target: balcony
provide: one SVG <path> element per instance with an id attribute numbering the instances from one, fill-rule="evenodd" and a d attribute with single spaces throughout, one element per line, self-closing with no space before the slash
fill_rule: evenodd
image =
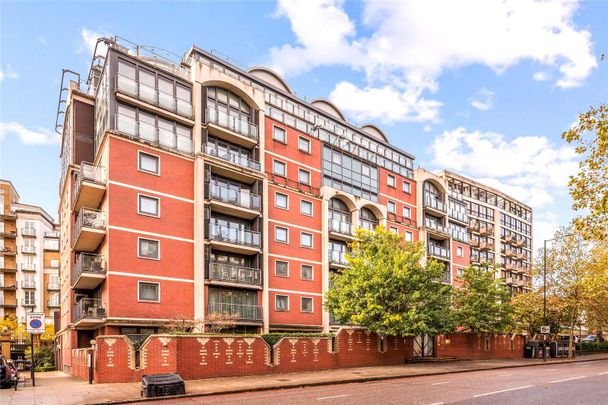
<path id="1" fill-rule="evenodd" d="M 82 162 L 80 168 L 80 172 L 73 189 L 73 208 L 75 212 L 79 211 L 82 207 L 92 208 L 97 209 L 101 203 L 106 190 L 107 175 L 104 167 L 91 164 L 91 163 Z"/>
<path id="2" fill-rule="evenodd" d="M 479 232 L 480 234 L 485 236 L 489 236 L 493 235 L 494 231 L 494 227 L 490 225 L 481 225 L 479 228 Z"/>
<path id="3" fill-rule="evenodd" d="M 466 225 L 468 222 L 468 216 L 467 214 L 463 212 L 451 209 L 447 212 L 450 218 L 455 220 L 460 223 Z"/>
<path id="4" fill-rule="evenodd" d="M 505 277 L 505 283 L 509 285 L 513 285 L 515 283 L 515 279 L 512 277 Z"/>
<path id="5" fill-rule="evenodd" d="M 514 241 L 515 246 L 520 247 L 524 247 L 526 243 L 524 238 L 519 238 L 519 237 Z"/>
<path id="6" fill-rule="evenodd" d="M 193 148 L 193 142 L 191 137 L 182 135 L 171 130 L 153 125 L 122 114 L 116 114 L 116 130 L 127 136 L 139 139 L 161 147 L 187 154 L 192 156 Z"/>
<path id="7" fill-rule="evenodd" d="M 464 201 L 464 197 L 463 194 L 460 193 L 451 189 L 448 193 L 449 197 L 455 200 L 460 201 Z"/>
<path id="8" fill-rule="evenodd" d="M 479 224 L 478 220 L 470 218 L 467 226 L 469 230 L 475 232 L 479 232 L 480 228 L 480 224 Z"/>
<path id="9" fill-rule="evenodd" d="M 0 273 L 16 273 L 17 269 L 15 265 L 11 265 L 5 264 L 4 265 L 0 265 Z"/>
<path id="10" fill-rule="evenodd" d="M 247 219 L 252 219 L 260 215 L 261 207 L 261 196 L 253 194 L 247 189 L 238 190 L 220 185 L 213 182 L 207 183 L 206 191 L 207 197 L 211 202 L 211 206 L 213 211 L 229 215 Z"/>
<path id="11" fill-rule="evenodd" d="M 447 248 L 432 244 L 427 245 L 427 251 L 428 255 L 442 260 L 449 260 L 450 258 L 450 250 Z"/>
<path id="12" fill-rule="evenodd" d="M 296 190 L 300 192 L 305 194 L 309 194 L 321 198 L 320 188 L 307 184 L 301 183 L 297 181 L 273 174 L 269 174 L 268 177 L 270 182 L 280 185 L 289 189 Z"/>
<path id="13" fill-rule="evenodd" d="M 460 231 L 456 229 L 450 228 L 450 233 L 453 239 L 457 240 L 457 241 L 465 243 L 469 243 L 469 238 L 467 232 Z"/>
<path id="14" fill-rule="evenodd" d="M 16 256 L 16 252 L 14 248 L 6 247 L 0 247 L 0 256 Z"/>
<path id="15" fill-rule="evenodd" d="M 205 111 L 205 119 L 207 123 L 207 128 L 210 134 L 226 140 L 233 143 L 248 147 L 252 147 L 258 144 L 258 129 L 257 125 L 246 120 L 231 116 L 224 112 L 213 108 L 208 107 Z"/>
<path id="16" fill-rule="evenodd" d="M 261 287 L 262 283 L 261 269 L 232 265 L 225 263 L 210 262 L 209 265 L 208 279 L 213 282 L 230 283 L 245 285 L 250 286 Z"/>
<path id="17" fill-rule="evenodd" d="M 36 264 L 34 263 L 21 263 L 20 267 L 21 271 L 31 272 L 35 272 L 36 270 Z"/>
<path id="18" fill-rule="evenodd" d="M 207 237 L 213 245 L 220 247 L 229 247 L 229 250 L 236 253 L 242 253 L 249 254 L 258 252 L 261 247 L 261 234 L 258 232 L 230 227 L 208 222 L 207 225 Z"/>
<path id="19" fill-rule="evenodd" d="M 516 258 L 519 260 L 525 260 L 527 259 L 527 255 L 523 252 L 517 252 L 516 254 Z"/>
<path id="20" fill-rule="evenodd" d="M 25 280 L 23 281 L 21 281 L 21 288 L 24 289 L 36 289 L 36 283 L 35 281 Z"/>
<path id="21" fill-rule="evenodd" d="M 0 290 L 7 291 L 16 291 L 17 288 L 16 283 L 14 280 L 10 282 L 6 282 L 2 284 L 0 284 Z"/>
<path id="22" fill-rule="evenodd" d="M 447 228 L 439 223 L 436 222 L 428 218 L 425 218 L 424 222 L 426 230 L 436 234 L 438 234 L 444 237 L 449 237 L 450 234 Z"/>
<path id="23" fill-rule="evenodd" d="M 13 221 L 17 219 L 17 216 L 15 212 L 8 210 L 10 211 L 5 211 L 0 213 L 0 219 L 2 220 Z"/>
<path id="24" fill-rule="evenodd" d="M 433 196 L 425 195 L 423 201 L 423 207 L 431 210 L 440 214 L 445 214 L 447 211 L 447 205 L 445 202 L 441 201 Z"/>
<path id="25" fill-rule="evenodd" d="M 60 287 L 59 283 L 48 283 L 47 286 L 47 290 L 52 291 L 56 291 L 60 290 Z"/>
<path id="26" fill-rule="evenodd" d="M 504 269 L 510 271 L 518 271 L 517 265 L 511 262 L 508 262 L 503 264 Z"/>
<path id="27" fill-rule="evenodd" d="M 515 240 L 515 236 L 511 234 L 508 234 L 502 237 L 506 243 L 513 243 Z"/>
<path id="28" fill-rule="evenodd" d="M 35 300 L 30 300 L 23 298 L 21 301 L 21 306 L 24 307 L 32 308 L 36 306 Z"/>
<path id="29" fill-rule="evenodd" d="M 208 310 L 208 314 L 214 314 L 237 315 L 239 322 L 250 322 L 261 323 L 263 319 L 263 313 L 262 306 L 242 304 L 238 304 L 214 302 L 209 302 Z"/>
<path id="30" fill-rule="evenodd" d="M 105 258 L 102 255 L 96 254 L 81 253 L 76 257 L 71 278 L 74 289 L 96 289 L 106 278 Z"/>
<path id="31" fill-rule="evenodd" d="M 330 266 L 339 267 L 345 267 L 349 265 L 346 255 L 348 252 L 336 250 L 331 250 L 331 248 L 328 252 L 328 257 Z"/>
<path id="32" fill-rule="evenodd" d="M 494 248 L 494 242 L 485 241 L 481 241 L 479 245 L 479 249 L 482 250 L 486 251 L 493 250 Z"/>
<path id="33" fill-rule="evenodd" d="M 514 250 L 506 248 L 504 252 L 505 256 L 515 259 L 517 258 L 517 254 Z"/>
<path id="34" fill-rule="evenodd" d="M 24 254 L 36 254 L 36 247 L 32 245 L 22 245 L 21 248 L 21 253 Z"/>
<path id="35" fill-rule="evenodd" d="M 334 238 L 342 240 L 354 240 L 354 228 L 353 224 L 349 222 L 341 221 L 338 219 L 331 219 L 331 217 L 328 221 L 328 227 L 330 235 Z"/>
<path id="36" fill-rule="evenodd" d="M 7 299 L 6 297 L 4 298 L 0 298 L 0 307 L 5 308 L 15 308 L 17 307 L 17 303 L 16 299 Z"/>
<path id="37" fill-rule="evenodd" d="M 479 239 L 475 238 L 470 239 L 470 242 L 469 242 L 472 247 L 479 247 L 480 242 Z"/>
<path id="38" fill-rule="evenodd" d="M 10 239 L 14 239 L 17 236 L 15 231 L 7 231 L 9 232 L 2 231 L 4 232 L 0 232 L 0 238 Z"/>
<path id="39" fill-rule="evenodd" d="M 59 299 L 48 299 L 47 303 L 47 307 L 52 308 L 58 308 L 60 307 L 60 303 Z"/>
<path id="40" fill-rule="evenodd" d="M 193 117 L 193 110 L 191 101 L 177 97 L 172 94 L 163 91 L 152 86 L 150 86 L 123 75 L 117 74 L 116 81 L 116 88 L 118 92 L 169 111 L 190 119 Z"/>
<path id="41" fill-rule="evenodd" d="M 245 169 L 257 172 L 260 172 L 261 168 L 260 163 L 256 161 L 245 156 L 234 153 L 232 153 L 222 149 L 222 150 L 211 144 L 206 144 L 203 148 L 205 154 L 212 157 L 220 159 L 220 160 Z"/>
<path id="42" fill-rule="evenodd" d="M 22 237 L 36 237 L 36 229 L 30 228 L 21 228 L 21 232 L 20 233 Z"/>
<path id="43" fill-rule="evenodd" d="M 91 252 L 95 251 L 105 236 L 106 232 L 106 218 L 105 213 L 84 208 L 81 209 L 73 229 L 73 248 L 77 251 L 82 251 Z"/>
<path id="44" fill-rule="evenodd" d="M 83 298 L 75 303 L 72 314 L 72 321 L 75 328 L 94 328 L 101 324 L 106 316 L 106 310 L 100 299 L 87 298 Z"/>
<path id="45" fill-rule="evenodd" d="M 43 250 L 48 251 L 58 251 L 59 249 L 59 240 L 57 239 L 45 239 L 43 242 Z"/>
<path id="46" fill-rule="evenodd" d="M 394 213 L 387 213 L 387 217 L 388 221 L 393 222 L 399 223 L 413 228 L 416 228 L 416 222 L 414 219 L 398 215 Z"/>
<path id="47" fill-rule="evenodd" d="M 60 238 L 60 232 L 58 231 L 48 231 L 50 232 L 45 232 L 44 237 L 47 238 Z"/>

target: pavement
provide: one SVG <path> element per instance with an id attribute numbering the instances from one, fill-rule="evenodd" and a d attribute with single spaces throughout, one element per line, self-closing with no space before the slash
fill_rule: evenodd
<path id="1" fill-rule="evenodd" d="M 187 395 L 175 402 L 219 400 L 218 394 L 243 393 L 249 398 L 260 395 L 274 395 L 270 391 L 263 393 L 258 391 L 282 389 L 274 393 L 290 391 L 285 389 L 297 387 L 315 387 L 306 389 L 328 390 L 329 393 L 339 391 L 340 384 L 357 383 L 361 385 L 375 381 L 384 384 L 391 384 L 390 380 L 403 380 L 407 378 L 408 384 L 400 384 L 408 386 L 411 378 L 439 378 L 446 375 L 468 375 L 481 372 L 501 372 L 497 370 L 513 369 L 512 375 L 537 374 L 548 367 L 581 367 L 598 363 L 608 373 L 608 354 L 578 356 L 575 360 L 559 359 L 549 359 L 544 367 L 542 360 L 523 359 L 513 360 L 460 361 L 411 363 L 394 366 L 366 367 L 256 376 L 228 377 L 187 381 L 186 386 Z M 32 387 L 29 378 L 25 387 L 21 386 L 17 391 L 6 389 L 0 391 L 1 405 L 52 404 L 84 404 L 141 402 L 140 391 L 141 383 L 103 384 L 90 385 L 85 381 L 79 380 L 60 372 L 36 373 L 36 387 Z M 603 396 L 604 404 L 608 404 L 608 391 Z M 608 379 L 602 383 L 604 388 L 608 390 Z M 368 399 L 358 398 L 359 403 L 366 403 Z M 206 399 L 199 396 L 215 395 Z M 368 398 L 372 403 L 379 399 Z M 477 377 L 474 381 L 486 381 Z M 280 399 L 279 403 L 286 402 Z"/>

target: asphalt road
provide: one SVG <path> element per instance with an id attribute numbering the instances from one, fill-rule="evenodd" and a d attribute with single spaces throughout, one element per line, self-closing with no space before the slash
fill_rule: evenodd
<path id="1" fill-rule="evenodd" d="M 363 383 L 356 383 L 233 394 L 160 401 L 153 401 L 162 405 L 175 404 L 258 404 L 262 405 L 281 404 L 317 404 L 321 405 L 350 404 L 488 404 L 496 405 L 517 404 L 546 404 L 557 405 L 561 404 L 576 405 L 597 404 L 608 405 L 608 360 L 576 363 L 504 369 L 422 377 L 396 379 Z"/>

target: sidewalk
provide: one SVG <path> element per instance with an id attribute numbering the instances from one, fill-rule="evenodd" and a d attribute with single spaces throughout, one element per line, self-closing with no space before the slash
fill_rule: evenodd
<path id="1" fill-rule="evenodd" d="M 196 396 L 225 393 L 231 393 L 282 388 L 334 384 L 422 376 L 504 368 L 535 366 L 544 364 L 541 360 L 522 359 L 518 360 L 502 360 L 431 362 L 408 364 L 393 366 L 369 367 L 255 376 L 212 378 L 214 379 L 186 381 L 186 396 Z M 37 373 L 36 387 L 32 387 L 29 377 L 25 388 L 21 387 L 16 391 L 7 389 L 1 390 L 2 404 L 21 405 L 31 404 L 44 405 L 66 404 L 123 403 L 141 401 L 140 392 L 140 383 L 108 384 L 91 385 L 61 372 L 52 372 L 48 373 Z M 566 359 L 549 359 L 546 364 L 608 360 L 608 354 L 595 354 L 582 356 L 570 361 Z"/>

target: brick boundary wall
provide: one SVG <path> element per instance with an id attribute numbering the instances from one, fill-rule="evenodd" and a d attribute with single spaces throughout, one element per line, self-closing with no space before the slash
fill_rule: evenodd
<path id="1" fill-rule="evenodd" d="M 151 335 L 142 344 L 137 354 L 129 337 L 120 335 L 100 336 L 96 339 L 94 381 L 99 383 L 139 382 L 144 374 L 169 373 L 178 373 L 186 380 L 220 377 L 270 374 L 343 368 L 402 364 L 413 359 L 413 337 L 386 337 L 382 339 L 377 334 L 358 328 L 342 327 L 333 339 L 328 337 L 284 337 L 271 347 L 262 337 L 231 335 L 221 336 L 197 335 Z M 436 337 L 436 356 L 466 359 L 523 358 L 523 340 L 521 336 L 514 336 L 514 350 L 510 350 L 509 336 L 503 335 L 490 338 L 490 350 L 486 352 L 482 335 L 457 333 L 452 335 Z M 71 374 L 82 379 L 88 378 L 85 355 L 75 355 L 88 349 L 78 349 L 73 351 L 74 360 Z"/>
<path id="2" fill-rule="evenodd" d="M 87 353 L 93 349 L 83 348 L 81 349 L 72 349 L 72 364 L 70 370 L 70 374 L 74 376 L 84 380 L 88 380 L 89 376 L 89 369 L 87 363 Z"/>

